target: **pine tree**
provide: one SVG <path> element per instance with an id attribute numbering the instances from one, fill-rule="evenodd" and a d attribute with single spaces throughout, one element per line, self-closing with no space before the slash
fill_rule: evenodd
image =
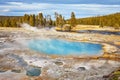
<path id="1" fill-rule="evenodd" d="M 63 23 L 63 18 L 61 14 L 59 16 L 59 25 L 62 29 Z"/>
<path id="2" fill-rule="evenodd" d="M 28 14 L 25 14 L 23 17 L 24 24 L 25 23 L 29 23 L 30 17 Z"/>
<path id="3" fill-rule="evenodd" d="M 3 26 L 5 27 L 9 27 L 10 26 L 9 19 L 5 19 L 4 22 Z"/>
<path id="4" fill-rule="evenodd" d="M 55 20 L 55 22 L 56 26 L 62 28 L 62 27 L 65 23 L 65 21 L 61 14 L 60 15 L 57 13 L 55 13 L 56 22 Z"/>
<path id="5" fill-rule="evenodd" d="M 0 21 L 0 27 L 3 27 L 2 21 Z"/>
<path id="6" fill-rule="evenodd" d="M 57 12 L 55 12 L 55 20 L 56 18 L 55 22 L 55 26 L 57 26 L 58 28 L 59 24 L 59 16 Z"/>
<path id="7" fill-rule="evenodd" d="M 31 25 L 35 26 L 35 20 L 36 22 L 35 18 L 35 14 L 32 15 L 33 19 L 33 24 Z"/>
<path id="8" fill-rule="evenodd" d="M 38 15 L 36 16 L 35 17 L 35 21 L 36 19 L 35 26 L 37 26 L 39 25 L 39 19 Z"/>
<path id="9" fill-rule="evenodd" d="M 56 22 L 55 23 L 58 28 L 59 25 L 59 17 L 56 17 Z"/>
<path id="10" fill-rule="evenodd" d="M 46 25 L 46 21 L 47 23 L 46 18 L 44 18 L 43 21 L 44 22 L 43 26 L 45 27 Z"/>
<path id="11" fill-rule="evenodd" d="M 63 16 L 63 24 L 67 23 L 66 22 L 66 21 Z"/>
<path id="12" fill-rule="evenodd" d="M 16 20 L 13 18 L 11 21 L 10 19 L 11 23 L 11 27 L 17 27 Z"/>
<path id="13" fill-rule="evenodd" d="M 120 27 L 120 25 L 117 23 L 114 25 L 115 29 L 119 29 Z"/>
<path id="14" fill-rule="evenodd" d="M 19 21 L 18 20 L 19 24 L 23 23 L 22 17 L 18 19 L 20 20 Z"/>
<path id="15" fill-rule="evenodd" d="M 42 13 L 39 13 L 39 24 L 40 26 L 44 26 L 44 18 Z"/>
<path id="16" fill-rule="evenodd" d="M 50 15 L 47 15 L 46 18 L 46 25 L 47 27 L 51 27 L 52 25 L 52 20 Z"/>
<path id="17" fill-rule="evenodd" d="M 53 23 L 53 22 L 50 16 L 49 25 L 51 28 Z"/>
<path id="18" fill-rule="evenodd" d="M 76 20 L 74 12 L 72 12 L 71 15 L 70 23 L 72 27 L 75 27 L 76 25 Z"/>
<path id="19" fill-rule="evenodd" d="M 99 27 L 103 28 L 104 27 L 104 23 L 102 19 L 100 17 L 99 23 Z"/>
<path id="20" fill-rule="evenodd" d="M 34 15 L 30 15 L 30 20 L 29 21 L 31 26 L 35 26 L 35 15 L 33 14 Z"/>

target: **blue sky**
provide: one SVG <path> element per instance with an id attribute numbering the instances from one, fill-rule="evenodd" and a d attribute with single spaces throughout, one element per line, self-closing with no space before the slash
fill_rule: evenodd
<path id="1" fill-rule="evenodd" d="M 71 17 L 70 16 L 71 12 L 75 12 L 77 18 L 78 17 L 84 17 L 95 16 L 109 14 L 113 13 L 120 12 L 120 0 L 0 0 L 0 15 L 15 16 L 21 16 L 25 14 L 25 13 L 30 14 L 37 14 L 41 12 L 45 14 L 43 15 L 51 15 L 54 19 L 54 12 L 57 12 L 63 15 L 66 19 Z"/>

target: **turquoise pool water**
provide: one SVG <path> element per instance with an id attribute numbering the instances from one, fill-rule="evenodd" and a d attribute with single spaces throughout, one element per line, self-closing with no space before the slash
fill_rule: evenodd
<path id="1" fill-rule="evenodd" d="M 54 54 L 57 55 L 94 55 L 102 53 L 102 45 L 98 44 L 89 43 L 81 42 L 75 42 L 62 40 L 52 39 L 41 39 L 39 40 L 33 40 L 29 41 L 29 48 L 33 50 L 37 51 L 41 53 L 52 55 Z"/>

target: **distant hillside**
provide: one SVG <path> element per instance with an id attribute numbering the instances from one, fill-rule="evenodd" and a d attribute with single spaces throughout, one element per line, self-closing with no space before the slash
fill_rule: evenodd
<path id="1" fill-rule="evenodd" d="M 104 27 L 107 26 L 111 27 L 120 28 L 120 13 L 116 13 L 114 14 L 113 14 L 101 16 L 92 17 L 84 18 L 77 19 L 77 24 L 88 25 L 100 25 L 100 27 Z"/>
<path id="2" fill-rule="evenodd" d="M 0 27 L 18 27 L 17 22 L 18 24 L 18 21 L 23 17 L 21 16 L 0 16 Z"/>

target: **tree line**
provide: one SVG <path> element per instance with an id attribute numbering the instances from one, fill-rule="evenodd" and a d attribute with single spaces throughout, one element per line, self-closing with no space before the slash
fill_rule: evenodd
<path id="1" fill-rule="evenodd" d="M 114 14 L 107 15 L 101 16 L 97 16 L 93 17 L 83 18 L 77 19 L 77 24 L 90 25 L 99 25 L 101 27 L 113 27 L 117 29 L 120 28 L 120 13 L 116 13 Z"/>
<path id="2" fill-rule="evenodd" d="M 107 26 L 111 27 L 120 28 L 120 13 L 111 14 L 109 15 L 99 16 L 84 18 L 77 18 L 76 19 L 75 14 L 73 11 L 71 14 L 71 18 L 67 20 L 66 21 L 62 15 L 57 13 L 56 11 L 55 13 L 55 20 L 52 20 L 51 16 L 49 15 L 44 16 L 43 13 L 39 13 L 38 15 L 32 14 L 26 14 L 23 16 L 0 16 L 0 27 L 20 27 L 20 24 L 23 23 L 27 23 L 31 25 L 31 26 L 42 27 L 49 27 L 56 26 L 62 28 L 64 24 L 70 24 L 72 29 L 72 27 L 74 27 L 79 24 L 86 25 L 99 25 L 101 27 L 107 27 L 105 26 L 109 27 Z"/>
<path id="3" fill-rule="evenodd" d="M 24 14 L 24 16 L 0 16 L 0 27 L 20 27 L 20 24 L 25 23 L 27 23 L 31 25 L 31 26 L 42 27 L 50 27 L 54 26 L 61 27 L 62 28 L 64 24 L 69 23 L 73 26 L 75 26 L 76 22 L 76 20 L 74 12 L 71 13 L 71 21 L 67 22 L 69 21 L 66 21 L 62 15 L 57 13 L 56 11 L 55 13 L 55 20 L 52 20 L 51 16 L 49 15 L 44 16 L 43 13 L 39 13 L 38 15 L 32 14 Z"/>
<path id="4" fill-rule="evenodd" d="M 19 21 L 21 18 L 21 16 L 0 16 L 0 27 L 18 27 L 18 25 L 17 25 Z"/>
<path id="5" fill-rule="evenodd" d="M 20 24 L 25 23 L 27 23 L 31 25 L 32 26 L 43 27 L 47 26 L 51 27 L 55 25 L 55 22 L 52 20 L 50 15 L 48 15 L 44 17 L 42 13 L 37 14 L 39 15 L 31 14 L 24 14 L 24 16 L 0 16 L 0 26 L 3 27 L 20 27 Z"/>

